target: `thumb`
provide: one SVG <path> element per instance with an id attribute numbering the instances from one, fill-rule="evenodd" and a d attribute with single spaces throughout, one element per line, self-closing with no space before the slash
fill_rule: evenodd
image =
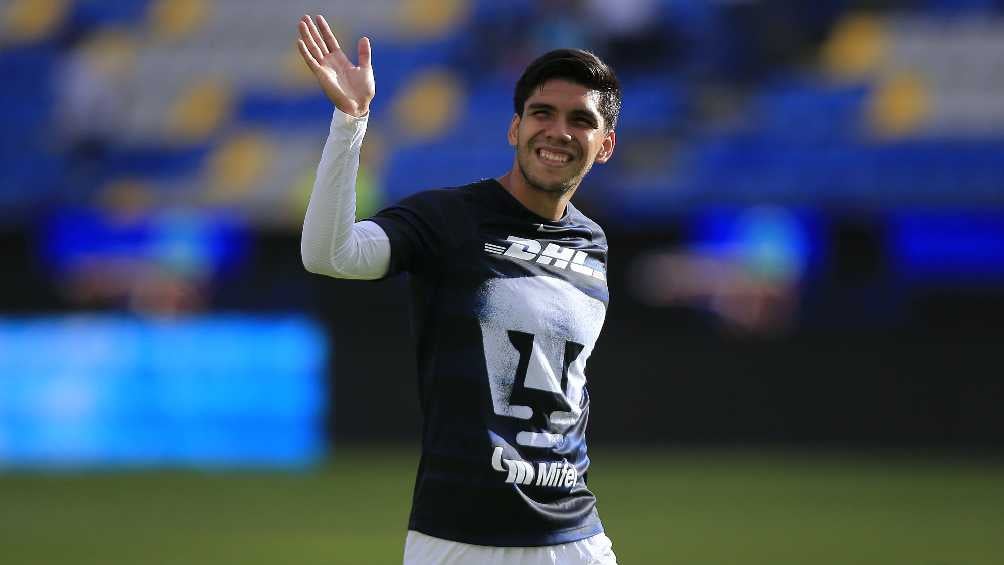
<path id="1" fill-rule="evenodd" d="M 358 41 L 358 54 L 359 66 L 368 68 L 371 67 L 371 46 L 369 38 L 364 36 Z"/>

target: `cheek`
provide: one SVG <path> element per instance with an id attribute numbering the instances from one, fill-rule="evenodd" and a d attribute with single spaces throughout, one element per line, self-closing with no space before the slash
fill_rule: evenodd
<path id="1" fill-rule="evenodd" d="M 528 128 L 519 131 L 518 136 L 518 143 L 522 146 L 528 149 L 537 139 L 539 135 L 539 132 L 531 132 Z"/>

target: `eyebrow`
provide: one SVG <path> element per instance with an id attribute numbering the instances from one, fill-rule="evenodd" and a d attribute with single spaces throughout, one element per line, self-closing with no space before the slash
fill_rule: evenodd
<path id="1" fill-rule="evenodd" d="M 585 110 L 577 109 L 570 112 L 573 117 L 581 117 L 586 118 L 592 122 L 599 124 L 598 116 L 592 112 Z"/>
<path id="2" fill-rule="evenodd" d="M 598 116 L 594 113 L 590 111 L 582 109 L 574 109 L 568 113 L 574 117 L 584 117 L 595 123 L 599 124 Z M 556 107 L 550 104 L 539 102 L 527 104 L 527 111 L 542 110 L 557 111 Z"/>
<path id="3" fill-rule="evenodd" d="M 553 111 L 557 109 L 552 105 L 544 103 L 536 102 L 538 103 L 531 103 L 527 105 L 527 110 L 534 110 L 541 109 Z"/>

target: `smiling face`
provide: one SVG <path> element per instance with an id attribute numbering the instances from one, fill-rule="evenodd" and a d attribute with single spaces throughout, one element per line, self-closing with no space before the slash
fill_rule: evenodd
<path id="1" fill-rule="evenodd" d="M 612 155 L 616 139 L 614 132 L 609 130 L 597 107 L 599 93 L 576 83 L 558 79 L 553 79 L 544 83 L 526 100 L 522 116 L 514 115 L 508 134 L 509 143 L 517 148 L 516 166 L 529 189 L 559 196 L 574 191 L 595 162 L 605 163 Z"/>

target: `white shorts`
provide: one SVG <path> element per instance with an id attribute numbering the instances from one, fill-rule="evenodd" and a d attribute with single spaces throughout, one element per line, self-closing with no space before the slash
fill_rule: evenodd
<path id="1" fill-rule="evenodd" d="M 434 537 L 414 531 L 409 531 L 406 540 L 403 565 L 616 565 L 616 560 L 610 539 L 603 533 L 581 540 L 557 545 L 536 547 L 495 547 L 466 544 Z"/>

